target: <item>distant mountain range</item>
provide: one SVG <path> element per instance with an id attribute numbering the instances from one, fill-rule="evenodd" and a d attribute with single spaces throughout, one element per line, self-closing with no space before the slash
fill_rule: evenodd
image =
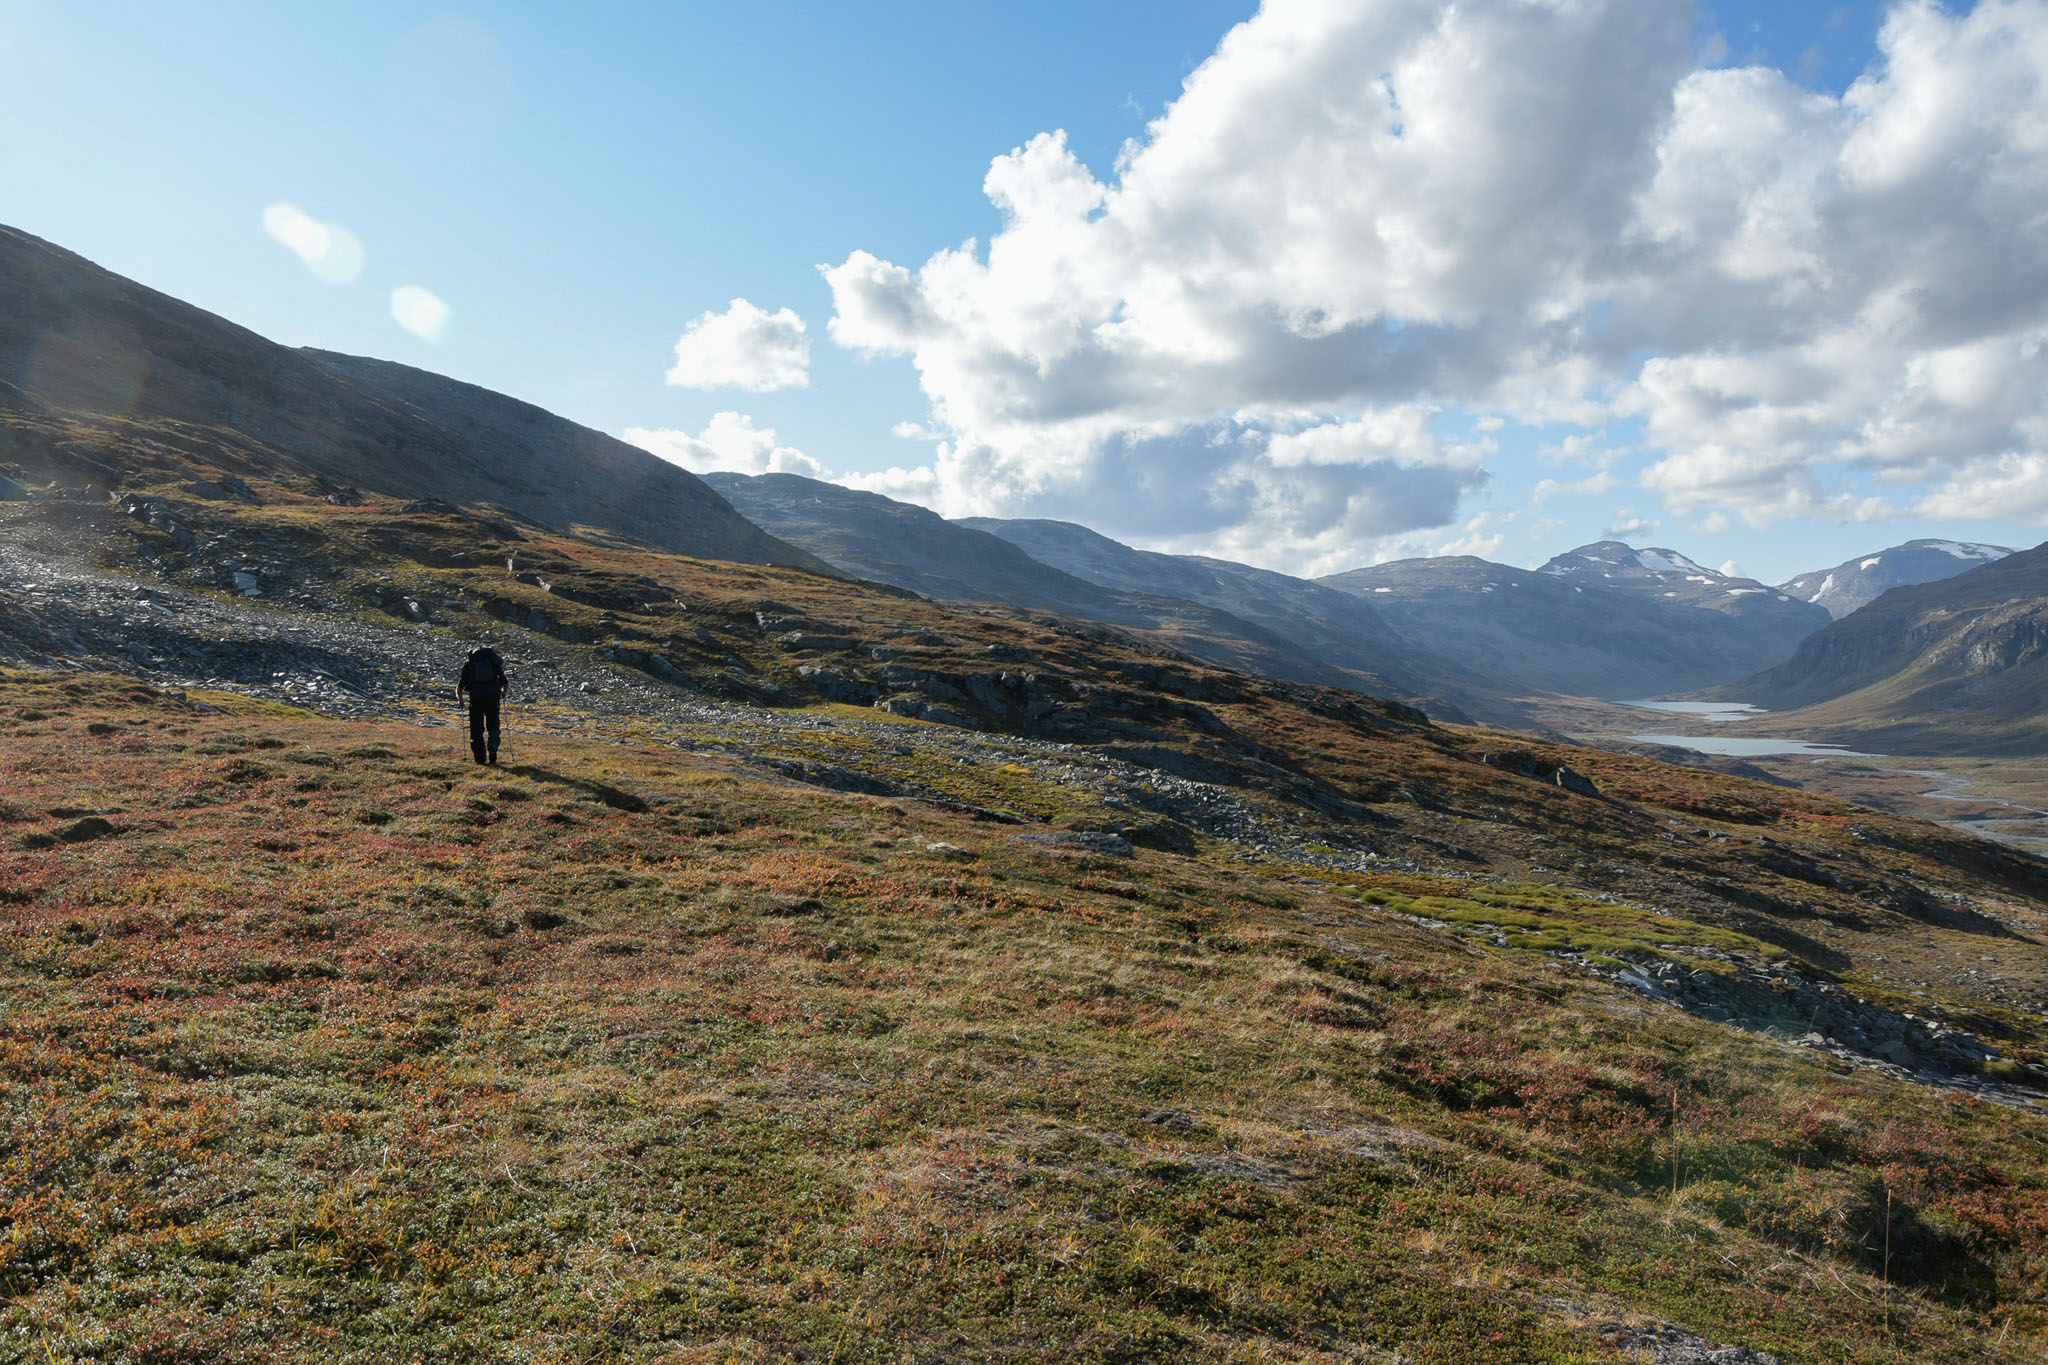
<path id="1" fill-rule="evenodd" d="M 1433 648 L 1463 667 L 1520 690 L 1621 700 L 1655 696 L 1742 677 L 1787 657 L 1801 638 L 1829 620 L 1820 609 L 1778 600 L 1766 589 L 1717 585 L 1747 583 L 1712 575 L 1715 589 L 1689 583 L 1680 595 L 1649 574 L 1597 568 L 1602 561 L 1618 562 L 1628 547 L 1602 542 L 1559 557 L 1535 572 L 1464 556 L 1405 560 L 1353 570 L 1319 581 L 1368 598 L 1399 631 L 1429 640 Z"/>
<path id="2" fill-rule="evenodd" d="M 1780 659 L 1803 637 L 1827 623 L 1828 614 L 1782 591 L 1748 578 L 1732 577 L 1698 564 L 1676 551 L 1658 547 L 1639 549 L 1611 540 L 1584 545 L 1550 559 L 1538 571 L 1578 586 L 1608 587 L 1679 606 L 1702 609 L 1745 623 L 1760 648 L 1775 649 Z"/>
<path id="3" fill-rule="evenodd" d="M 1950 577 L 2010 553 L 1999 547 L 1928 541 L 1895 547 L 1777 588 L 1705 567 L 1673 549 L 1600 541 L 1567 551 L 1532 572 L 1465 556 L 1405 560 L 1308 580 L 1223 560 L 1137 550 L 1077 524 L 1049 520 L 944 519 L 926 509 L 799 476 L 718 474 L 706 481 L 767 530 L 852 574 L 946 600 L 991 602 L 1051 611 L 1144 631 L 1202 660 L 1298 681 L 1327 682 L 1413 700 L 1501 723 L 1526 724 L 1543 700 L 1560 696 L 1625 700 L 1717 688 L 1732 696 L 1752 678 L 1769 677 L 1770 705 L 1792 704 L 1794 663 L 1835 626 L 1829 603 L 1803 600 L 1791 587 L 1812 583 L 1811 598 L 1869 590 L 1888 576 Z"/>
<path id="4" fill-rule="evenodd" d="M 1932 539 L 1919 539 L 1843 563 L 1831 569 L 1804 573 L 1780 586 L 1783 593 L 1826 609 L 1833 618 L 1842 619 L 1893 588 L 1943 580 L 2014 553 L 2010 547 Z"/>
<path id="5" fill-rule="evenodd" d="M 1368 669 L 1350 671 L 1302 652 L 1277 634 L 1187 598 L 1154 595 L 1141 588 L 1104 587 L 1037 560 L 998 536 L 944 518 L 920 506 L 796 475 L 712 473 L 705 480 L 751 520 L 856 576 L 945 600 L 997 602 L 1151 632 L 1207 661 L 1271 676 L 1392 693 L 1408 689 Z"/>
<path id="6" fill-rule="evenodd" d="M 2048 545 L 1999 557 L 1944 580 L 1895 588 L 1807 639 L 1785 663 L 1715 691 L 1721 697 L 1755 703 L 1774 711 L 1799 709 L 1796 725 L 1885 752 L 1913 754 L 2048 754 Z"/>
<path id="7" fill-rule="evenodd" d="M 1407 681 L 1413 690 L 1453 700 L 1466 707 L 1489 711 L 1495 689 L 1487 676 L 1472 674 L 1390 623 L 1374 604 L 1301 578 L 1221 559 L 1140 551 L 1076 524 L 1058 521 L 969 518 L 960 523 L 997 535 L 1042 561 L 1099 585 L 1126 583 L 1152 594 L 1196 601 L 1254 623 L 1286 639 L 1310 655 L 1349 668 Z"/>
<path id="8" fill-rule="evenodd" d="M 1756 582 L 1708 570 L 1673 551 L 1599 542 L 1559 556 L 1536 572 L 1464 557 L 1403 561 L 1311 581 L 1224 560 L 1140 551 L 1071 522 L 974 518 L 949 522 L 924 509 L 795 475 L 712 474 L 707 481 L 761 526 L 854 574 L 949 600 L 997 602 L 1056 611 L 1160 633 L 1194 657 L 1299 680 L 1328 681 L 1432 701 L 1490 719 L 1518 724 L 1545 694 L 1630 699 L 1730 682 L 1786 659 L 1802 638 L 1829 623 L 1827 611 Z"/>
<path id="9" fill-rule="evenodd" d="M 829 570 L 823 561 L 761 532 L 694 475 L 624 442 L 491 391 L 395 363 L 282 346 L 183 302 L 136 284 L 30 235 L 0 226 L 0 453 L 18 469 L 17 477 L 108 489 L 205 465 L 221 475 L 319 488 L 342 500 L 357 492 L 503 507 L 552 528 L 600 527 L 659 548 L 702 557 Z"/>
<path id="10" fill-rule="evenodd" d="M 1460 709 L 1473 690 L 1432 672 L 1419 650 L 1398 637 L 1369 606 L 1306 582 L 1222 561 L 1190 561 L 1133 550 L 1073 524 L 948 521 L 928 509 L 801 476 L 712 473 L 705 479 L 754 522 L 857 576 L 951 601 L 985 601 L 1059 613 L 1143 631 L 1195 658 L 1268 676 L 1340 686 Z M 1074 553 L 1050 555 L 1021 528 L 1037 528 L 1068 544 Z M 1290 584 L 1328 612 L 1286 602 Z M 1214 573 L 1179 565 L 1215 565 Z"/>

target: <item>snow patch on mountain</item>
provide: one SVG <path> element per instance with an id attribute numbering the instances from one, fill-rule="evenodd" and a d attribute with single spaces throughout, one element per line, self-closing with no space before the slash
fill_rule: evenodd
<path id="1" fill-rule="evenodd" d="M 1662 548 L 1650 548 L 1637 551 L 1635 556 L 1637 564 L 1641 567 L 1655 572 L 1687 575 L 1698 574 L 1718 576 L 1677 552 Z M 1709 581 L 1706 577 L 1697 581 Z"/>

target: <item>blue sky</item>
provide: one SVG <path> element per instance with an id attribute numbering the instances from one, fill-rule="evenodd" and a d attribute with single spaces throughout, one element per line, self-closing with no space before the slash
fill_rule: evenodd
<path id="1" fill-rule="evenodd" d="M 1628 537 L 1775 579 L 1921 534 L 2033 544 L 2039 523 L 1911 511 L 1862 522 L 1763 492 L 1711 488 L 1681 468 L 1640 487 L 1670 420 L 1640 405 L 1557 422 L 1440 386 L 1415 393 L 1439 447 L 1482 441 L 1486 450 L 1379 461 L 1370 477 L 1292 483 L 1266 500 L 1258 481 L 1335 468 L 1266 444 L 1326 421 L 1334 430 L 1403 394 L 1331 397 L 1284 417 L 1199 413 L 1139 417 L 1081 454 L 1010 426 L 974 428 L 972 380 L 934 399 L 912 365 L 966 364 L 933 334 L 848 350 L 827 333 L 857 295 L 819 272 L 861 253 L 911 269 L 972 237 L 984 252 L 1006 223 L 982 187 L 993 160 L 1054 129 L 1098 182 L 1112 184 L 1126 139 L 1141 138 L 1252 5 L 1192 0 L 1102 3 L 825 5 L 509 4 L 443 11 L 385 2 L 326 7 L 0 0 L 0 219 L 281 341 L 390 357 L 499 389 L 603 429 L 705 433 L 719 412 L 735 412 L 825 469 L 955 509 L 1069 515 L 1173 548 L 1249 556 L 1296 533 L 1273 516 L 1317 522 L 1267 561 L 1321 572 L 1391 554 L 1465 548 L 1525 564 L 1639 521 Z M 1692 16 L 1688 66 L 1771 66 L 1805 90 L 1838 97 L 1877 57 L 1877 5 L 1725 3 Z M 808 386 L 761 391 L 665 384 L 684 327 L 737 298 L 802 317 L 809 349 Z M 1116 513 L 1119 449 L 1173 462 L 1237 441 L 1258 458 L 1202 469 L 1239 489 L 1172 524 Z M 326 284 L 263 230 L 265 208 L 284 203 L 348 230 L 363 247 L 360 273 Z M 404 285 L 431 292 L 449 311 L 437 341 L 414 336 L 393 321 L 391 293 Z M 1828 474 L 1842 497 L 1882 496 L 1888 473 L 1868 463 Z M 1768 525 L 1713 510 L 1743 496 Z M 1319 487 L 1357 515 L 1318 518 Z M 1052 473 L 1079 460 L 1094 472 L 1066 486 Z M 904 422 L 932 430 L 926 441 L 890 434 Z M 1452 471 L 1410 478 L 1418 459 Z M 937 492 L 909 475 L 938 467 Z M 1940 506 L 1982 509 L 1959 494 Z"/>
<path id="2" fill-rule="evenodd" d="M 1249 7 L 1181 0 L 1123 5 L 528 4 L 439 12 L 400 2 L 318 6 L 0 1 L 0 218 L 281 341 L 386 356 L 503 390 L 608 431 L 632 425 L 698 425 L 732 400 L 664 386 L 675 337 L 690 318 L 740 295 L 823 322 L 831 300 L 814 267 L 860 245 L 917 259 L 994 226 L 980 183 L 991 157 L 1050 127 L 1070 127 L 1077 147 L 1105 166 Z M 865 364 L 827 345 L 816 347 L 812 388 L 776 395 L 767 416 L 785 436 L 852 468 L 903 459 L 889 428 L 926 410 L 909 368 Z M 363 278 L 345 289 L 320 284 L 260 231 L 261 210 L 281 200 L 348 227 L 366 246 Z M 442 345 L 407 336 L 387 316 L 388 290 L 406 282 L 432 288 L 454 311 Z"/>

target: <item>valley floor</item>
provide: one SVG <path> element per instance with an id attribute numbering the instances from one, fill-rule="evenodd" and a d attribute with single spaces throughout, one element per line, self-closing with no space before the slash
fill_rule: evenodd
<path id="1" fill-rule="evenodd" d="M 1796 722 L 1764 713 L 1732 723 L 1717 723 L 1649 711 L 1624 703 L 1577 699 L 1549 699 L 1531 705 L 1533 722 L 1582 742 L 1769 780 L 1997 840 L 2037 856 L 2048 856 L 2048 767 L 2036 756 L 2002 758 L 1959 754 L 1891 756 L 1821 757 L 1800 753 L 1754 755 L 1724 760 L 1639 740 L 1645 730 L 1678 731 L 1710 741 L 1729 736 L 1828 743 L 1836 735 L 1801 735 Z"/>

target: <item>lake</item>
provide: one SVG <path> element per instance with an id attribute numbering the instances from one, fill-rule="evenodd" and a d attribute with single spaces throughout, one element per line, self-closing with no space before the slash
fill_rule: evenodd
<path id="1" fill-rule="evenodd" d="M 1658 733 L 1637 733 L 1630 736 L 1630 740 L 1680 747 L 1707 754 L 1742 757 L 1754 757 L 1780 755 L 1811 755 L 1819 757 L 1873 758 L 1881 755 L 1850 750 L 1840 746 L 1766 737 L 1713 736 L 1693 736 Z"/>
<path id="2" fill-rule="evenodd" d="M 1764 713 L 1762 709 L 1751 704 L 1686 701 L 1657 701 L 1638 700 L 1621 703 L 1635 708 L 1694 716 L 1707 723 L 1722 723 Z"/>

